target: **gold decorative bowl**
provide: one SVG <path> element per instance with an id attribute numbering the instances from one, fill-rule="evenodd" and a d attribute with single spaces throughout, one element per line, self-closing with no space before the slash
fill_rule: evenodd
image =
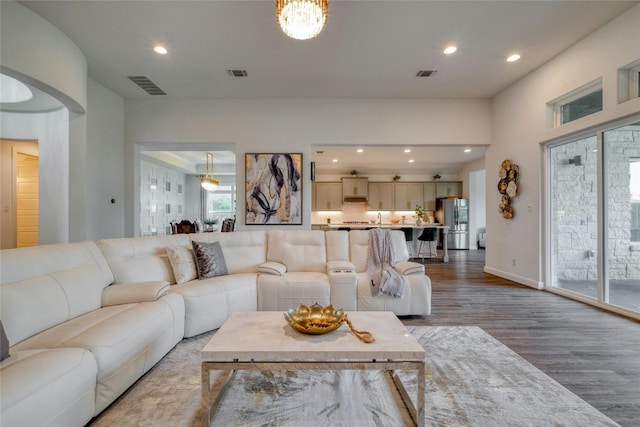
<path id="1" fill-rule="evenodd" d="M 285 319 L 292 328 L 302 333 L 317 335 L 329 333 L 339 328 L 346 319 L 346 315 L 342 309 L 336 309 L 331 305 L 324 307 L 316 303 L 309 307 L 301 304 L 295 309 L 289 309 L 284 315 Z"/>

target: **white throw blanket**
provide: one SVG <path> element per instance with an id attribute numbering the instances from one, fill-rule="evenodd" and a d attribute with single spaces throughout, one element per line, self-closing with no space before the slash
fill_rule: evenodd
<path id="1" fill-rule="evenodd" d="M 385 229 L 375 228 L 370 230 L 367 263 L 367 273 L 371 281 L 371 290 L 373 296 L 377 296 L 381 293 L 398 298 L 402 297 L 407 286 L 406 278 L 394 268 L 396 263 L 395 256 L 395 252 L 392 243 L 392 234 L 390 229 Z"/>

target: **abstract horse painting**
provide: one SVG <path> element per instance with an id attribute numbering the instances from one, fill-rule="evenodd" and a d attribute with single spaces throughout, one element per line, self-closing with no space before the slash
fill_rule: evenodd
<path id="1" fill-rule="evenodd" d="M 302 153 L 288 154 L 277 153 L 273 154 L 257 153 L 248 154 L 245 157 L 246 185 L 246 225 L 253 225 L 275 224 L 282 225 L 302 225 Z"/>

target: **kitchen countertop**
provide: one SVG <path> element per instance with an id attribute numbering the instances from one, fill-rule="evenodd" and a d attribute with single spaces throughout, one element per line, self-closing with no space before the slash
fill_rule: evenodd
<path id="1" fill-rule="evenodd" d="M 391 228 L 395 229 L 406 228 L 437 228 L 447 230 L 451 227 L 440 224 L 430 224 L 426 223 L 419 226 L 415 224 L 398 224 L 384 223 L 380 224 L 360 223 L 332 223 L 330 224 L 321 224 L 327 226 L 331 228 L 335 228 L 348 227 L 354 229 L 362 229 L 378 227 L 379 228 Z"/>

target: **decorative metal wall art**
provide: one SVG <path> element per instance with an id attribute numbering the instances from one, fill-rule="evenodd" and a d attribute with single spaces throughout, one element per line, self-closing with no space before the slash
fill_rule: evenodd
<path id="1" fill-rule="evenodd" d="M 501 162 L 501 167 L 499 171 L 498 191 L 501 195 L 501 201 L 498 210 L 501 216 L 506 219 L 512 219 L 514 215 L 514 210 L 511 204 L 513 198 L 517 195 L 519 175 L 519 166 L 511 162 L 511 160 L 506 159 Z"/>
<path id="2" fill-rule="evenodd" d="M 246 213 L 245 220 L 247 225 L 302 225 L 302 153 L 291 154 L 281 153 L 246 153 L 245 158 L 246 188 Z"/>

